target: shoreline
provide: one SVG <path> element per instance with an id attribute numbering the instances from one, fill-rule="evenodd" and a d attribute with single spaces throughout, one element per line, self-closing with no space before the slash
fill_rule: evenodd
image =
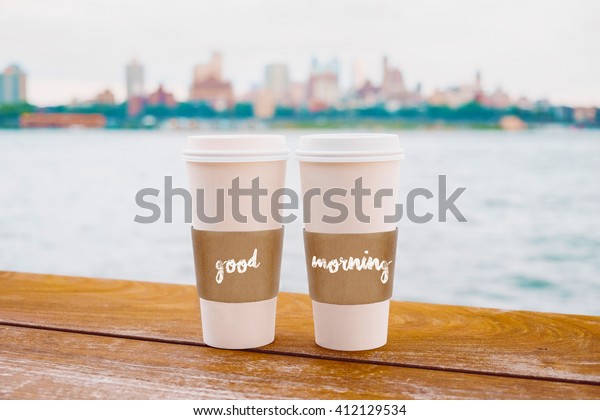
<path id="1" fill-rule="evenodd" d="M 149 126 L 99 127 L 72 126 L 64 127 L 0 127 L 0 132 L 23 131 L 31 132 L 47 130 L 54 131 L 186 131 L 215 131 L 219 132 L 236 131 L 245 131 L 258 132 L 274 130 L 295 130 L 299 131 L 326 130 L 375 131 L 391 130 L 398 131 L 479 131 L 522 132 L 543 130 L 586 131 L 594 131 L 599 130 L 600 126 L 583 126 L 571 124 L 532 124 L 526 127 L 511 129 L 504 128 L 498 123 L 458 123 L 430 122 L 424 123 L 397 121 L 358 121 L 354 122 L 326 121 L 290 122 L 289 121 L 265 122 L 233 120 L 202 120 L 192 124 L 177 125 L 166 123 Z"/>

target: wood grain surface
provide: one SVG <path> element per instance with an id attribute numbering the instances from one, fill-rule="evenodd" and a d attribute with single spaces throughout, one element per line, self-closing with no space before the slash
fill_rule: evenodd
<path id="1" fill-rule="evenodd" d="M 267 398 L 370 399 L 503 398 L 517 399 L 528 398 L 542 399 L 547 398 L 600 398 L 600 387 L 552 381 L 521 379 L 418 369 L 363 363 L 351 363 L 312 358 L 245 352 L 220 350 L 194 345 L 184 345 L 19 327 L 0 326 L 0 398 L 37 399 L 95 399 L 99 398 L 112 399 L 263 399 Z"/>
<path id="2" fill-rule="evenodd" d="M 389 342 L 383 348 L 366 352 L 339 352 L 322 349 L 314 344 L 310 298 L 305 295 L 281 293 L 279 297 L 275 343 L 252 352 L 302 356 L 339 361 L 357 361 L 382 365 L 527 378 L 535 378 L 587 384 L 600 384 L 600 317 L 512 311 L 403 302 L 393 302 L 391 308 Z M 5 272 L 0 272 L 0 322 L 7 325 L 41 327 L 70 331 L 82 331 L 95 334 L 147 339 L 166 342 L 202 345 L 198 303 L 194 286 L 188 286 Z"/>

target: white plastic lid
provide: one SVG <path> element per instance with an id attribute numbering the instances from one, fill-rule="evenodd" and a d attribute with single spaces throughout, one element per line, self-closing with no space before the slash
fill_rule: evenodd
<path id="1" fill-rule="evenodd" d="M 189 136 L 182 156 L 186 161 L 195 162 L 252 162 L 286 160 L 289 158 L 290 151 L 286 144 L 285 137 L 280 135 L 201 135 L 197 136 Z"/>
<path id="2" fill-rule="evenodd" d="M 404 159 L 404 150 L 400 145 L 400 138 L 394 134 L 362 133 L 336 133 L 332 134 L 321 134 L 301 136 L 296 153 L 296 158 L 301 161 L 312 162 L 371 162 L 397 160 Z"/>

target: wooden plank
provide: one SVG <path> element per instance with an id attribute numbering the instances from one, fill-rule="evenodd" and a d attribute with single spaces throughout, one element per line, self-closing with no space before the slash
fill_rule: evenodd
<path id="1" fill-rule="evenodd" d="M 600 317 L 540 313 L 401 302 L 392 302 L 389 343 L 381 349 L 355 353 L 330 351 L 314 345 L 310 299 L 304 295 L 282 293 L 279 298 L 276 342 L 257 351 L 310 356 L 340 360 L 359 360 L 382 364 L 562 380 L 585 383 L 600 383 Z M 198 303 L 194 287 L 177 285 L 0 272 L 0 322 L 18 325 L 31 325 L 188 343 L 201 343 Z"/>
<path id="2" fill-rule="evenodd" d="M 219 350 L 206 347 L 62 332 L 33 328 L 0 326 L 0 398 L 39 399 L 83 398 L 140 399 L 202 399 L 277 398 L 360 399 L 467 398 L 600 399 L 600 386 L 438 371 L 361 363 L 340 362 L 321 359 L 259 353 Z"/>

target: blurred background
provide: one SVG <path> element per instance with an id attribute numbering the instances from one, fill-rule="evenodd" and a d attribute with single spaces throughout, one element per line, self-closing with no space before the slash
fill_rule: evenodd
<path id="1" fill-rule="evenodd" d="M 401 220 L 394 299 L 600 315 L 600 24 L 600 4 L 592 1 L 328 1 L 127 1 L 0 1 L 0 270 L 8 270 L 195 284 L 188 225 L 183 220 L 182 202 L 176 202 L 174 223 L 137 224 L 132 219 L 143 211 L 135 206 L 135 193 L 146 186 L 164 190 L 164 176 L 172 176 L 176 188 L 188 185 L 180 155 L 187 135 L 214 132 L 285 133 L 293 150 L 300 134 L 328 131 L 382 131 L 399 133 L 407 155 L 402 167 L 401 198 L 414 188 L 437 190 L 438 174 L 447 174 L 449 192 L 458 187 L 468 188 L 456 203 L 469 222 L 415 224 Z M 307 292 L 300 222 L 287 226 L 281 290 Z M 288 185 L 299 191 L 298 163 L 289 162 Z M 435 202 L 422 201 L 419 211 L 437 213 Z"/>

